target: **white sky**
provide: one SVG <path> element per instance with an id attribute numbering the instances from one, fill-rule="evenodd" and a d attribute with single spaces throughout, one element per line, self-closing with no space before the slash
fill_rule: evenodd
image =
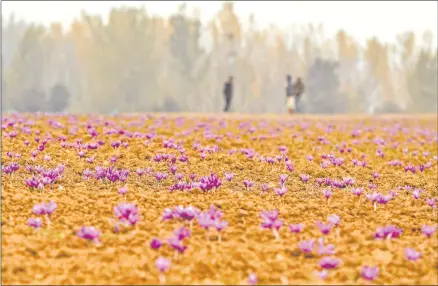
<path id="1" fill-rule="evenodd" d="M 273 24 L 282 28 L 288 28 L 295 24 L 303 24 L 308 23 L 317 24 L 322 23 L 328 37 L 342 28 L 362 43 L 367 37 L 375 36 L 384 41 L 394 41 L 397 34 L 409 30 L 414 31 L 420 35 L 426 30 L 430 30 L 434 33 L 436 46 L 437 30 L 437 12 L 438 8 L 437 1 L 235 1 L 235 12 L 245 21 L 252 12 L 260 26 L 266 26 Z M 2 1 L 2 15 L 9 16 L 12 12 L 19 19 L 47 24 L 51 22 L 60 22 L 68 26 L 72 19 L 79 16 L 82 9 L 90 14 L 99 14 L 105 17 L 111 8 L 123 5 L 130 6 L 145 6 L 149 13 L 166 16 L 177 11 L 177 5 L 183 1 Z M 221 7 L 221 1 L 188 1 L 188 11 L 195 7 L 200 9 L 203 22 L 210 20 Z"/>

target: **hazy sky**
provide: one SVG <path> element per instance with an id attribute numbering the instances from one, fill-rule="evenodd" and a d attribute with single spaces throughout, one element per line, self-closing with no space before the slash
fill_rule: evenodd
<path id="1" fill-rule="evenodd" d="M 394 41 L 396 34 L 409 30 L 421 33 L 425 30 L 430 30 L 434 33 L 436 46 L 437 26 L 437 12 L 438 8 L 437 1 L 286 1 L 244 1 L 235 3 L 235 12 L 247 20 L 250 13 L 254 13 L 260 26 L 265 26 L 273 24 L 282 28 L 288 28 L 294 23 L 298 24 L 311 23 L 316 24 L 323 23 L 328 36 L 342 28 L 362 43 L 367 37 L 376 36 L 385 41 Z M 105 17 L 112 7 L 124 5 L 131 6 L 145 6 L 149 13 L 166 16 L 175 12 L 180 1 L 2 1 L 2 14 L 6 16 L 14 12 L 17 18 L 47 24 L 55 21 L 68 25 L 72 19 L 79 16 L 82 9 L 91 14 L 99 14 Z M 194 6 L 201 11 L 201 18 L 204 22 L 212 18 L 221 6 L 221 1 L 187 1 L 189 13 Z"/>

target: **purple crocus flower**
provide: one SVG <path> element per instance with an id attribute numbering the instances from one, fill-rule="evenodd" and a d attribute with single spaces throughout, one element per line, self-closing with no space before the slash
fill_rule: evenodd
<path id="1" fill-rule="evenodd" d="M 184 220 L 190 221 L 196 217 L 198 215 L 199 211 L 198 209 L 192 206 L 187 206 L 189 207 L 178 209 L 178 211 L 175 207 L 174 212 L 174 214 Z"/>
<path id="2" fill-rule="evenodd" d="M 332 193 L 329 189 L 325 189 L 322 191 L 323 195 L 327 200 L 331 197 Z"/>
<path id="3" fill-rule="evenodd" d="M 39 174 L 43 172 L 44 170 L 44 168 L 38 165 L 37 166 L 36 165 L 34 169 L 35 171 L 35 172 Z"/>
<path id="4" fill-rule="evenodd" d="M 315 239 L 310 239 L 312 240 L 304 240 L 299 242 L 298 246 L 303 253 L 311 253 L 313 250 L 315 242 Z"/>
<path id="5" fill-rule="evenodd" d="M 379 268 L 376 266 L 377 267 L 369 266 L 363 266 L 361 270 L 361 274 L 364 279 L 371 281 L 375 279 L 377 277 L 379 272 Z"/>
<path id="6" fill-rule="evenodd" d="M 324 162 L 323 160 L 320 164 L 321 168 L 323 168 L 324 169 L 329 167 L 330 166 L 330 162 L 324 160 Z"/>
<path id="7" fill-rule="evenodd" d="M 41 179 L 41 183 L 44 185 L 48 185 L 52 183 L 52 180 L 48 177 L 42 177 Z"/>
<path id="8" fill-rule="evenodd" d="M 256 285 L 257 283 L 257 277 L 254 273 L 250 273 L 252 274 L 249 274 L 248 279 L 248 285 Z"/>
<path id="9" fill-rule="evenodd" d="M 174 216 L 173 212 L 170 208 L 166 208 L 163 212 L 162 217 L 162 221 L 166 221 L 171 219 L 175 217 Z"/>
<path id="10" fill-rule="evenodd" d="M 323 239 L 321 236 L 318 240 L 318 254 L 321 255 L 331 255 L 335 254 L 335 247 L 333 244 L 329 244 L 325 246 L 324 245 Z"/>
<path id="11" fill-rule="evenodd" d="M 38 150 L 35 150 L 31 152 L 31 155 L 34 159 L 38 154 Z"/>
<path id="12" fill-rule="evenodd" d="M 333 226 L 331 223 L 327 224 L 322 223 L 321 221 L 318 221 L 315 223 L 316 225 L 319 229 L 322 234 L 325 235 L 329 234 Z"/>
<path id="13" fill-rule="evenodd" d="M 337 268 L 340 263 L 340 260 L 335 258 L 329 257 L 323 257 L 319 262 L 319 266 L 324 269 L 332 269 Z"/>
<path id="14" fill-rule="evenodd" d="M 376 179 L 380 177 L 380 174 L 378 172 L 374 171 L 372 173 L 373 178 Z"/>
<path id="15" fill-rule="evenodd" d="M 283 154 L 287 152 L 288 150 L 287 146 L 281 145 L 282 146 L 278 146 L 278 150 Z"/>
<path id="16" fill-rule="evenodd" d="M 323 271 L 315 271 L 314 274 L 319 278 L 323 280 L 328 277 L 328 271 L 325 269 L 321 270 Z"/>
<path id="17" fill-rule="evenodd" d="M 377 149 L 376 152 L 376 156 L 383 158 L 385 154 L 384 153 L 381 149 Z"/>
<path id="18" fill-rule="evenodd" d="M 406 172 L 410 171 L 412 173 L 416 173 L 416 167 L 410 164 L 409 164 L 404 167 L 404 171 Z"/>
<path id="19" fill-rule="evenodd" d="M 306 183 L 307 182 L 309 181 L 310 177 L 310 175 L 304 174 L 300 174 L 299 176 L 302 181 Z"/>
<path id="20" fill-rule="evenodd" d="M 155 177 L 158 182 L 159 180 L 159 182 L 167 178 L 168 176 L 168 174 L 166 173 L 160 173 L 158 172 L 154 174 Z"/>
<path id="21" fill-rule="evenodd" d="M 198 224 L 202 227 L 208 230 L 211 225 L 212 227 L 213 221 L 208 213 L 201 213 L 197 218 Z"/>
<path id="22" fill-rule="evenodd" d="M 199 188 L 203 191 L 208 191 L 214 189 L 216 189 L 220 187 L 222 183 L 218 176 L 212 173 L 211 172 L 210 176 L 201 178 L 199 184 Z"/>
<path id="23" fill-rule="evenodd" d="M 178 190 L 182 191 L 188 189 L 192 188 L 191 187 L 191 184 L 188 185 L 187 183 L 180 181 L 178 181 L 178 182 L 170 187 L 170 190 L 173 191 Z"/>
<path id="24" fill-rule="evenodd" d="M 391 225 L 386 225 L 388 226 L 380 227 L 379 227 L 374 235 L 375 239 L 387 239 L 396 238 L 400 236 L 403 231 L 399 228 L 395 226 Z"/>
<path id="25" fill-rule="evenodd" d="M 355 184 L 355 179 L 350 177 L 347 177 L 343 179 L 343 184 L 346 186 L 351 186 Z"/>
<path id="26" fill-rule="evenodd" d="M 113 147 L 115 149 L 119 147 L 120 147 L 121 143 L 120 141 L 115 141 L 110 143 L 111 147 Z"/>
<path id="27" fill-rule="evenodd" d="M 29 220 L 28 218 L 27 225 L 36 229 L 40 228 L 41 227 L 43 223 L 41 219 L 39 218 L 30 218 Z"/>
<path id="28" fill-rule="evenodd" d="M 192 181 L 195 180 L 196 176 L 197 175 L 193 173 L 189 175 L 189 177 Z"/>
<path id="29" fill-rule="evenodd" d="M 25 181 L 26 185 L 27 185 L 32 188 L 37 188 L 39 186 L 40 182 L 36 177 L 31 177 L 33 178 L 27 179 Z"/>
<path id="30" fill-rule="evenodd" d="M 125 223 L 127 223 L 130 225 L 135 225 L 139 220 L 138 210 L 136 205 L 132 203 L 120 203 L 120 204 L 114 207 L 114 213 L 116 217 L 120 220 Z"/>
<path id="31" fill-rule="evenodd" d="M 419 199 L 420 195 L 420 191 L 417 189 L 416 188 L 413 192 L 413 196 L 415 199 Z"/>
<path id="32" fill-rule="evenodd" d="M 364 189 L 363 191 L 363 188 L 352 188 L 351 191 L 354 195 L 359 196 L 363 193 Z"/>
<path id="33" fill-rule="evenodd" d="M 340 221 L 340 216 L 336 214 L 331 214 L 333 215 L 329 215 L 327 219 L 329 223 L 335 226 L 339 225 Z"/>
<path id="34" fill-rule="evenodd" d="M 280 176 L 280 185 L 283 186 L 284 186 L 285 183 L 288 177 L 288 176 L 287 174 L 283 174 L 281 175 Z"/>
<path id="35" fill-rule="evenodd" d="M 302 229 L 303 231 L 305 225 L 302 223 L 298 223 L 300 224 L 290 224 L 289 226 L 289 230 L 294 233 L 298 233 L 302 232 Z"/>
<path id="36" fill-rule="evenodd" d="M 216 229 L 217 231 L 221 231 L 226 228 L 228 227 L 228 222 L 224 220 L 216 219 L 215 219 L 213 223 L 213 225 Z"/>
<path id="37" fill-rule="evenodd" d="M 318 185 L 320 186 L 324 184 L 324 185 L 328 185 L 330 183 L 331 185 L 331 180 L 330 182 L 326 182 L 326 178 L 316 178 L 316 180 L 315 180 Z"/>
<path id="38" fill-rule="evenodd" d="M 377 202 L 380 204 L 386 204 L 393 198 L 391 194 L 387 195 L 382 195 L 379 197 L 378 198 Z"/>
<path id="39" fill-rule="evenodd" d="M 211 206 L 207 212 L 207 213 L 210 217 L 213 220 L 222 218 L 223 214 L 221 210 L 218 209 L 215 205 L 211 205 Z"/>
<path id="40" fill-rule="evenodd" d="M 18 164 L 16 163 L 12 163 L 9 165 L 3 165 L 2 167 L 2 171 L 6 174 L 10 174 L 16 171 L 20 168 Z"/>
<path id="41" fill-rule="evenodd" d="M 184 176 L 184 174 L 182 173 L 177 173 L 176 172 L 175 177 L 177 180 L 182 180 Z"/>
<path id="42" fill-rule="evenodd" d="M 271 229 L 276 239 L 280 239 L 278 232 L 278 231 L 281 227 L 283 225 L 283 221 L 282 221 L 278 219 L 279 214 L 280 213 L 276 210 L 272 211 L 265 211 L 261 212 L 260 217 L 261 215 L 262 221 L 261 228 L 270 229 Z"/>
<path id="43" fill-rule="evenodd" d="M 391 161 L 390 162 L 389 160 L 388 165 L 395 166 L 402 166 L 403 163 L 399 160 L 393 160 Z"/>
<path id="44" fill-rule="evenodd" d="M 153 238 L 150 243 L 150 247 L 153 249 L 158 249 L 162 246 L 162 242 L 158 239 L 157 238 Z"/>
<path id="45" fill-rule="evenodd" d="M 168 243 L 173 249 L 179 253 L 184 253 L 184 252 L 187 248 L 188 247 L 182 244 L 182 240 L 180 240 L 176 237 L 171 237 L 173 238 L 168 239 Z"/>
<path id="46" fill-rule="evenodd" d="M 120 187 L 122 188 L 118 188 L 118 193 L 122 195 L 125 195 L 128 191 L 129 190 L 125 187 Z"/>
<path id="47" fill-rule="evenodd" d="M 77 232 L 77 236 L 81 238 L 89 240 L 94 242 L 96 243 L 100 242 L 98 240 L 101 234 L 101 232 L 94 227 L 90 226 L 84 226 Z"/>
<path id="48" fill-rule="evenodd" d="M 435 232 L 437 228 L 436 226 L 431 226 L 423 225 L 422 228 L 422 233 L 428 237 L 431 237 Z"/>
<path id="49" fill-rule="evenodd" d="M 342 181 L 337 180 L 333 180 L 331 183 L 332 186 L 338 188 L 345 188 L 346 184 Z"/>
<path id="50" fill-rule="evenodd" d="M 286 161 L 285 164 L 287 170 L 291 172 L 295 171 L 294 170 L 294 167 L 292 163 L 290 162 L 292 161 Z"/>
<path id="51" fill-rule="evenodd" d="M 277 210 L 273 210 L 275 211 L 263 211 L 260 215 L 263 221 L 261 225 L 262 228 L 266 228 L 270 229 L 273 228 L 278 229 L 282 226 L 283 222 L 280 220 L 278 220 L 278 218 L 279 214 Z"/>
<path id="52" fill-rule="evenodd" d="M 117 156 L 115 155 L 111 157 L 110 160 L 111 163 L 115 163 L 117 160 Z"/>
<path id="53" fill-rule="evenodd" d="M 190 231 L 183 226 L 174 231 L 174 233 L 175 237 L 179 240 L 182 240 L 188 237 L 190 237 L 191 233 Z"/>
<path id="54" fill-rule="evenodd" d="M 283 186 L 279 188 L 275 188 L 275 190 L 276 194 L 280 196 L 281 197 L 288 191 L 286 187 Z"/>
<path id="55" fill-rule="evenodd" d="M 370 201 L 374 203 L 375 202 L 377 202 L 382 195 L 379 193 L 375 191 L 371 194 L 366 194 L 366 196 Z"/>
<path id="56" fill-rule="evenodd" d="M 249 180 L 245 179 L 244 181 L 243 179 L 243 183 L 247 190 L 249 191 L 250 189 L 254 184 L 255 183 Z"/>
<path id="57" fill-rule="evenodd" d="M 170 171 L 174 176 L 177 170 L 177 166 L 173 165 L 170 167 Z"/>
<path id="58" fill-rule="evenodd" d="M 32 212 L 36 215 L 49 215 L 53 213 L 56 209 L 57 208 L 57 204 L 55 202 L 51 201 L 48 203 L 41 203 L 34 206 L 33 205 Z"/>
<path id="59" fill-rule="evenodd" d="M 144 173 L 145 171 L 143 169 L 137 168 L 136 171 L 137 174 L 140 178 Z"/>
<path id="60" fill-rule="evenodd" d="M 415 249 L 411 248 L 405 248 L 404 254 L 405 252 L 405 257 L 407 260 L 414 261 L 418 260 L 421 256 L 421 253 L 417 252 Z"/>
<path id="61" fill-rule="evenodd" d="M 426 203 L 433 208 L 437 207 L 435 205 L 435 198 L 426 198 Z"/>
<path id="62" fill-rule="evenodd" d="M 158 270 L 163 273 L 164 272 L 166 272 L 170 267 L 171 263 L 170 259 L 167 259 L 163 257 L 159 257 L 155 262 L 155 265 Z"/>

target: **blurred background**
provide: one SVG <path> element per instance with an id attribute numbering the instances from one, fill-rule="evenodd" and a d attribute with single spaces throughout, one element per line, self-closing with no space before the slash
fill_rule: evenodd
<path id="1" fill-rule="evenodd" d="M 305 86 L 302 102 L 302 113 L 437 113 L 437 1 L 362 1 L 289 1 L 283 2 L 165 1 L 161 2 L 145 1 L 2 1 L 2 111 L 35 111 L 87 113 L 142 112 L 222 112 L 224 103 L 223 86 L 229 76 L 234 76 L 234 92 L 231 105 L 233 112 L 250 113 L 284 113 L 286 74 L 302 78 Z"/>

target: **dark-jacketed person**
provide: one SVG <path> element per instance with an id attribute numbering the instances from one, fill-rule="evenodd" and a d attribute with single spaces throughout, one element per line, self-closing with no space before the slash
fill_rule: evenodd
<path id="1" fill-rule="evenodd" d="M 286 103 L 289 114 L 290 114 L 294 113 L 295 109 L 295 100 L 294 96 L 293 87 L 292 77 L 291 75 L 287 75 L 286 80 L 286 84 L 285 88 L 286 94 Z"/>
<path id="2" fill-rule="evenodd" d="M 224 85 L 224 89 L 223 92 L 225 100 L 225 105 L 224 112 L 229 112 L 232 98 L 233 94 L 233 78 L 234 77 L 230 76 Z"/>
<path id="3" fill-rule="evenodd" d="M 293 86 L 293 91 L 295 99 L 295 106 L 296 112 L 300 112 L 301 110 L 301 99 L 302 95 L 304 92 L 304 84 L 301 78 L 299 77 L 298 77 L 295 82 Z"/>

